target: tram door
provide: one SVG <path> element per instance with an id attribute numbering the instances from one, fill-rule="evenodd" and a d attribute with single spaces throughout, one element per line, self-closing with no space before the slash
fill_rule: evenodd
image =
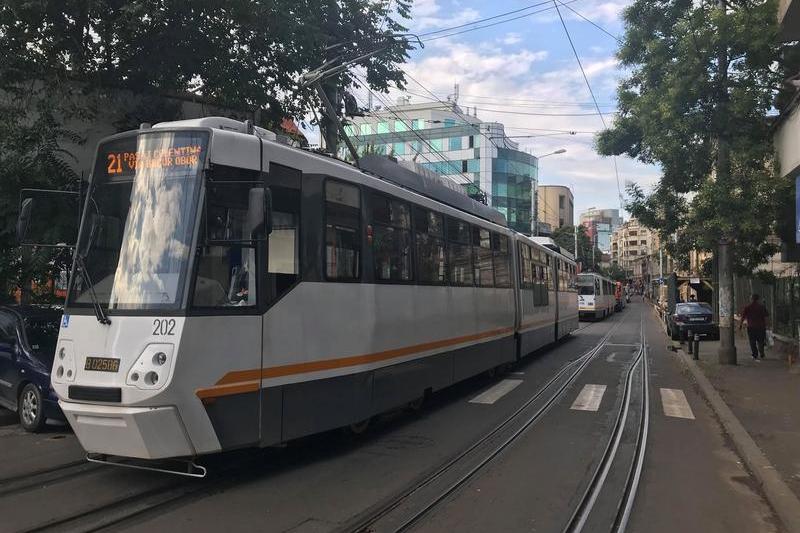
<path id="1" fill-rule="evenodd" d="M 298 170 L 278 164 L 271 163 L 265 178 L 271 197 L 271 232 L 268 237 L 266 249 L 265 274 L 263 279 L 262 304 L 264 313 L 261 320 L 267 321 L 280 320 L 287 317 L 278 317 L 281 312 L 280 301 L 294 288 L 300 277 L 300 217 L 302 173 Z M 261 443 L 278 443 L 282 440 L 283 416 L 283 399 L 281 394 L 271 390 L 262 390 L 261 401 Z M 269 338 L 274 328 L 262 327 L 261 369 L 275 366 L 275 352 L 284 352 L 285 343 L 304 333 L 287 328 L 280 333 L 284 338 L 278 339 Z"/>

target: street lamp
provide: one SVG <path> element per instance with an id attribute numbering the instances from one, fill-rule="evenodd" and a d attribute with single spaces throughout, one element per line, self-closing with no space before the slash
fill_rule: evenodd
<path id="1" fill-rule="evenodd" d="M 545 154 L 540 156 L 535 156 L 539 159 L 553 155 L 564 154 L 567 150 L 562 148 L 550 153 Z"/>

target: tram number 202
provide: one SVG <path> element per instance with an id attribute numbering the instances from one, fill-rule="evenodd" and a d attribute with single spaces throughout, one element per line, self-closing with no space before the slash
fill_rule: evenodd
<path id="1" fill-rule="evenodd" d="M 152 335 L 157 336 L 162 335 L 174 335 L 174 330 L 176 323 L 175 319 L 155 319 L 153 322 L 153 327 L 154 327 Z"/>

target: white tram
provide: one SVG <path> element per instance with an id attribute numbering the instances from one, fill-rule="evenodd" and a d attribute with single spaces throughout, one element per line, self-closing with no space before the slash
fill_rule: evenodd
<path id="1" fill-rule="evenodd" d="M 611 279 L 598 274 L 589 272 L 590 273 L 582 273 L 577 276 L 578 293 L 578 303 L 579 315 L 581 319 L 603 319 L 614 313 L 616 307 L 615 284 Z"/>
<path id="2" fill-rule="evenodd" d="M 522 356 L 569 334 L 579 326 L 574 261 L 506 228 L 503 216 L 432 179 L 383 158 L 363 158 L 360 168 L 278 142 L 270 132 L 222 117 L 165 123 L 113 136 L 100 143 L 85 205 L 51 381 L 64 412 L 84 448 L 90 453 L 147 459 L 190 457 L 241 447 L 268 446 L 318 432 L 359 423 L 376 414 L 413 402 L 429 393 Z"/>

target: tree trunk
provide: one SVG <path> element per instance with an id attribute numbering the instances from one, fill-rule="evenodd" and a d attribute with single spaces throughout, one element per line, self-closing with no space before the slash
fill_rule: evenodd
<path id="1" fill-rule="evenodd" d="M 733 320 L 734 308 L 733 265 L 733 257 L 731 249 L 731 243 L 726 239 L 721 239 L 718 247 L 719 269 L 719 318 L 720 344 L 718 352 L 718 361 L 722 364 L 737 365 L 737 353 L 735 343 L 735 325 Z"/>
<path id="2" fill-rule="evenodd" d="M 728 121 L 728 46 L 725 36 L 725 28 L 718 28 L 719 34 L 717 76 L 717 105 L 715 125 L 717 134 L 716 180 L 717 199 L 723 206 L 727 205 L 726 196 L 730 194 L 730 176 L 731 172 Z M 719 312 L 720 345 L 718 353 L 718 361 L 723 364 L 737 364 L 737 356 L 735 342 L 733 316 L 735 304 L 733 286 L 733 265 L 732 240 L 729 235 L 723 235 L 719 242 L 718 249 L 719 291 L 718 297 Z M 717 6 L 724 18 L 726 13 L 726 0 L 718 0 Z"/>

